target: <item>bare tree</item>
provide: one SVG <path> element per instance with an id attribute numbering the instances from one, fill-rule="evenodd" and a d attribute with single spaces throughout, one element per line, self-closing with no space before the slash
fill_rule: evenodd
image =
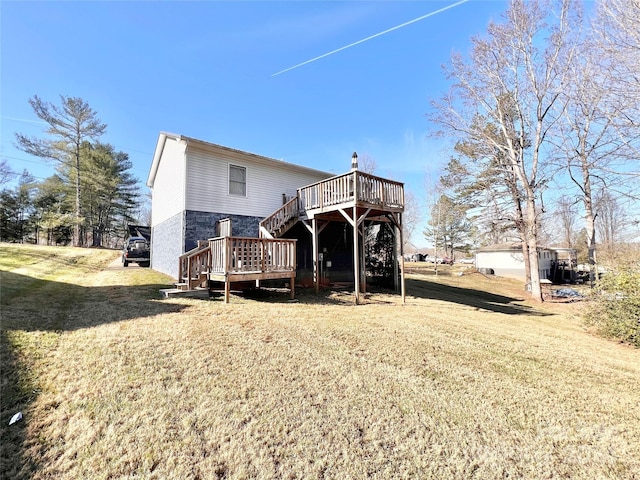
<path id="1" fill-rule="evenodd" d="M 403 251 L 406 252 L 411 245 L 411 238 L 414 233 L 420 218 L 418 202 L 413 192 L 405 189 L 404 196 L 404 211 L 402 215 L 403 237 Z"/>
<path id="2" fill-rule="evenodd" d="M 10 167 L 5 159 L 1 159 L 0 162 L 0 186 L 5 184 L 9 182 L 13 177 L 18 176 Z"/>
<path id="3" fill-rule="evenodd" d="M 577 217 L 576 206 L 576 200 L 566 195 L 562 195 L 558 200 L 554 211 L 556 222 L 554 222 L 560 226 L 560 239 L 563 245 L 569 248 L 573 248 L 576 235 L 576 221 Z"/>
<path id="4" fill-rule="evenodd" d="M 359 171 L 370 174 L 375 174 L 377 167 L 377 163 L 374 158 L 367 154 L 362 154 L 358 159 L 358 167 Z"/>
<path id="5" fill-rule="evenodd" d="M 632 118 L 637 118 L 639 89 L 627 83 L 640 58 L 640 46 L 626 45 L 630 39 L 626 32 L 620 32 L 619 28 L 627 28 L 634 22 L 636 40 L 640 41 L 637 31 L 640 27 L 640 17 L 625 22 L 634 1 L 620 2 L 616 1 L 600 4 L 594 27 L 580 42 L 581 55 L 573 57 L 571 67 L 571 80 L 562 91 L 565 109 L 557 125 L 557 154 L 561 164 L 578 190 L 580 200 L 583 206 L 588 252 L 592 281 L 597 276 L 596 205 L 596 191 L 606 191 L 605 196 L 610 199 L 615 195 L 635 196 L 638 190 L 637 164 L 640 127 Z M 629 50 L 635 53 L 636 60 L 632 65 L 624 66 L 629 58 Z M 640 15 L 639 5 L 636 1 L 636 13 Z"/>
<path id="6" fill-rule="evenodd" d="M 597 14 L 593 27 L 598 43 L 598 50 L 604 59 L 609 59 L 608 71 L 615 80 L 608 88 L 618 99 L 623 98 L 622 106 L 628 110 L 620 117 L 625 119 L 627 123 L 637 124 L 640 110 L 640 50 L 640 0 L 602 0 L 598 3 Z M 633 113 L 629 112 L 629 107 L 633 108 Z"/>
<path id="7" fill-rule="evenodd" d="M 454 54 L 447 74 L 454 83 L 451 90 L 440 102 L 433 102 L 434 112 L 429 118 L 443 128 L 440 132 L 455 136 L 458 140 L 484 145 L 499 153 L 504 159 L 506 173 L 512 177 L 522 195 L 523 217 L 523 235 L 528 251 L 531 295 L 535 299 L 542 300 L 538 259 L 538 227 L 541 197 L 546 186 L 544 145 L 548 142 L 548 135 L 563 108 L 560 90 L 569 80 L 571 62 L 575 52 L 573 35 L 580 18 L 580 7 L 569 0 L 561 0 L 556 2 L 512 0 L 501 24 L 491 23 L 486 36 L 474 38 L 472 50 L 467 61 L 459 54 Z M 487 162 L 494 160 L 493 156 L 479 160 Z"/>
<path id="8" fill-rule="evenodd" d="M 622 232 L 627 221 L 627 216 L 625 211 L 613 195 L 607 190 L 601 190 L 597 195 L 595 199 L 595 203 L 597 211 L 597 218 L 596 227 L 603 246 L 611 253 L 614 249 L 614 245 L 620 241 Z"/>
<path id="9" fill-rule="evenodd" d="M 81 204 L 81 147 L 84 141 L 96 140 L 106 132 L 106 124 L 101 123 L 97 118 L 97 114 L 82 98 L 61 96 L 61 106 L 43 101 L 36 94 L 29 102 L 38 118 L 46 122 L 49 126 L 46 132 L 51 138 L 44 139 L 27 136 L 16 132 L 17 147 L 29 154 L 63 164 L 75 169 L 75 188 L 76 192 L 74 236 L 76 245 L 82 246 L 83 242 L 81 234 L 82 211 Z"/>

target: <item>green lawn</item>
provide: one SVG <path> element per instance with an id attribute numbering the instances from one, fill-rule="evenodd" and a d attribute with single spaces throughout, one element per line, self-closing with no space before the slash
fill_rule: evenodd
<path id="1" fill-rule="evenodd" d="M 443 269 L 436 278 L 429 270 L 417 271 L 407 279 L 407 303 L 402 306 L 398 294 L 368 293 L 363 306 L 353 306 L 350 291 L 312 293 L 299 288 L 297 302 L 289 302 L 287 293 L 275 292 L 233 297 L 231 301 L 177 298 L 162 301 L 157 292 L 171 280 L 147 268 L 106 268 L 120 253 L 106 250 L 0 245 L 2 382 L 1 477 L 30 479 L 195 478 L 640 478 L 640 350 L 591 335 L 579 321 L 580 304 L 536 305 L 525 300 L 520 283 L 468 273 L 458 277 Z M 25 419 L 9 428 L 9 417 L 21 410 Z"/>

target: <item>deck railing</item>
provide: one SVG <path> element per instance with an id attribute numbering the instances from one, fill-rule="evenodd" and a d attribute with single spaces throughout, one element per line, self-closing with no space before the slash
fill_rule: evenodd
<path id="1" fill-rule="evenodd" d="M 211 252 L 207 242 L 199 241 L 198 246 L 182 255 L 179 258 L 179 273 L 178 278 L 181 282 L 185 280 L 189 283 L 189 288 L 191 288 L 190 282 L 196 280 L 200 279 L 200 276 L 208 272 L 211 261 Z"/>
<path id="2" fill-rule="evenodd" d="M 261 272 L 261 273 L 291 271 L 296 271 L 296 240 L 240 237 L 225 237 L 209 239 L 209 249 L 211 253 L 211 274 L 231 274 Z"/>
<path id="3" fill-rule="evenodd" d="M 232 232 L 232 226 L 231 219 L 229 218 L 218 220 L 216 228 L 217 232 L 217 236 L 220 237 L 231 236 Z"/>
<path id="4" fill-rule="evenodd" d="M 352 202 L 376 205 L 382 208 L 404 208 L 404 191 L 402 183 L 386 179 L 358 171 L 333 177 L 298 189 L 299 207 L 301 211 L 319 209 Z"/>
<path id="5" fill-rule="evenodd" d="M 271 234 L 275 234 L 275 232 L 287 224 L 290 220 L 299 216 L 298 198 L 294 197 L 283 205 L 283 206 L 272 214 L 261 221 L 259 225 Z"/>
<path id="6" fill-rule="evenodd" d="M 372 204 L 377 204 L 389 208 L 404 208 L 404 189 L 402 183 L 364 173 L 356 172 L 357 192 L 357 201 Z"/>

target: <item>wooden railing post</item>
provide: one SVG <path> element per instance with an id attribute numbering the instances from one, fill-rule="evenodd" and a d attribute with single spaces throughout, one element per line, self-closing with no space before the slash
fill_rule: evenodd
<path id="1" fill-rule="evenodd" d="M 290 297 L 292 301 L 295 297 L 295 279 L 297 266 L 296 255 L 296 242 L 289 243 L 289 251 L 288 264 L 292 266 L 292 274 L 290 278 L 290 291 L 291 289 Z"/>
<path id="2" fill-rule="evenodd" d="M 225 303 L 229 303 L 230 299 L 230 280 L 229 276 L 231 251 L 230 252 L 231 245 L 231 241 L 230 237 L 224 237 L 223 243 L 224 247 L 224 278 L 225 284 L 224 299 Z"/>

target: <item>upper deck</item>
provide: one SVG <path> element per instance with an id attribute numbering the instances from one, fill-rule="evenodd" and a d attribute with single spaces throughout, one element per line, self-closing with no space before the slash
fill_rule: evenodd
<path id="1" fill-rule="evenodd" d="M 293 219 L 302 218 L 311 219 L 319 215 L 326 217 L 336 214 L 340 218 L 340 210 L 345 210 L 350 208 L 367 209 L 372 216 L 390 213 L 400 213 L 404 211 L 404 187 L 402 183 L 355 170 L 348 173 L 332 177 L 298 189 L 296 197 L 292 199 L 271 215 L 260 222 L 261 232 L 269 232 L 272 236 Z"/>
<path id="2" fill-rule="evenodd" d="M 402 183 L 365 173 L 356 170 L 345 174 L 333 177 L 298 189 L 299 210 L 311 218 L 317 214 L 330 212 L 348 208 L 357 207 L 369 208 L 382 212 L 402 212 L 404 208 L 404 188 Z"/>

